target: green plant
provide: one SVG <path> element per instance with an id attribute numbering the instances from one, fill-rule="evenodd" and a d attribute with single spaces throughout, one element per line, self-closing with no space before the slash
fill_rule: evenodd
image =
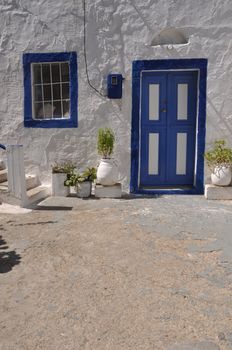
<path id="1" fill-rule="evenodd" d="M 226 144 L 225 140 L 216 140 L 214 143 L 214 148 L 211 150 L 205 153 L 204 156 L 210 169 L 212 170 L 212 172 L 215 167 L 221 167 L 225 166 L 226 167 L 230 167 L 232 164 L 232 149 L 224 146 Z"/>
<path id="2" fill-rule="evenodd" d="M 73 172 L 75 168 L 75 166 L 72 162 L 68 162 L 58 163 L 56 161 L 54 165 L 52 165 L 52 172 L 53 174 L 58 173 L 64 173 L 68 174 Z"/>
<path id="3" fill-rule="evenodd" d="M 92 167 L 93 168 L 87 168 L 84 172 L 80 173 L 76 172 L 73 170 L 69 173 L 68 173 L 65 182 L 64 180 L 64 185 L 67 186 L 72 186 L 77 187 L 79 183 L 81 183 L 85 181 L 94 181 L 96 178 L 96 172 L 97 172 L 96 168 Z"/>
<path id="4" fill-rule="evenodd" d="M 77 173 L 70 173 L 72 174 L 67 174 L 66 180 L 64 182 L 64 186 L 68 186 L 69 187 L 73 186 L 75 187 L 77 185 L 79 176 L 81 176 Z"/>
<path id="5" fill-rule="evenodd" d="M 102 158 L 110 158 L 110 157 L 113 152 L 114 144 L 115 140 L 115 136 L 113 130 L 110 128 L 100 128 L 98 131 L 98 140 L 97 145 L 98 153 L 104 157 Z"/>
<path id="6" fill-rule="evenodd" d="M 94 167 L 90 168 L 89 166 L 81 175 L 80 173 L 79 182 L 90 181 L 94 181 L 97 177 L 97 169 Z"/>

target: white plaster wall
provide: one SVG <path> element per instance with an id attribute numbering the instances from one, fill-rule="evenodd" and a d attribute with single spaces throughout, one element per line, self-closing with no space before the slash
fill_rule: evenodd
<path id="1" fill-rule="evenodd" d="M 225 138 L 232 147 L 232 11 L 231 0 L 126 0 L 86 0 L 87 20 L 87 53 L 91 83 L 104 92 L 106 75 L 110 72 L 122 73 L 125 78 L 122 101 L 110 100 L 99 97 L 87 84 L 83 54 L 83 6 L 81 0 L 1 0 L 0 5 L 0 143 L 19 143 L 24 144 L 26 172 L 38 173 L 43 181 L 49 181 L 51 164 L 55 161 L 72 160 L 79 166 L 95 165 L 99 158 L 96 151 L 97 131 L 99 127 L 110 126 L 115 130 L 116 138 L 115 158 L 119 160 L 124 189 L 128 189 L 130 177 L 131 92 L 131 79 L 132 61 L 138 59 L 193 58 L 208 58 L 207 146 L 216 138 Z M 43 129 L 23 128 L 23 82 L 22 53 L 27 52 L 58 52 L 77 51 L 78 57 L 78 71 L 79 93 L 78 113 L 79 127 L 74 129 Z M 152 47 L 148 45 L 158 32 L 167 27 L 180 28 L 189 38 L 189 44 L 174 47 L 170 50 L 166 47 Z"/>

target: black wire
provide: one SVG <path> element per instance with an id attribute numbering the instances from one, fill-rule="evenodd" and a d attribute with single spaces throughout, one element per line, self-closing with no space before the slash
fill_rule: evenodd
<path id="1" fill-rule="evenodd" d="M 106 98 L 106 95 L 102 94 L 99 90 L 92 85 L 89 78 L 88 69 L 87 59 L 86 50 L 86 7 L 85 0 L 83 0 L 84 19 L 84 54 L 85 66 L 87 81 L 89 85 L 95 92 L 102 97 Z"/>

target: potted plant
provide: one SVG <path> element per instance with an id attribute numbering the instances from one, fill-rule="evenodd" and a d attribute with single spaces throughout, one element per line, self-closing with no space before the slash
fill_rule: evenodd
<path id="1" fill-rule="evenodd" d="M 112 154 L 114 149 L 115 136 L 113 130 L 110 128 L 102 128 L 98 130 L 98 135 L 97 148 L 98 152 L 102 157 L 99 165 L 97 171 L 97 183 L 98 183 L 105 186 L 115 185 L 113 184 L 117 183 L 118 177 L 118 170 L 116 165 L 114 161 L 111 157 Z"/>
<path id="2" fill-rule="evenodd" d="M 66 178 L 64 182 L 64 186 L 66 186 L 71 194 L 76 194 L 76 186 L 78 181 L 79 175 L 80 177 L 79 172 L 78 174 L 74 168 L 71 172 L 66 174 Z"/>
<path id="3" fill-rule="evenodd" d="M 64 182 L 67 176 L 67 174 L 72 173 L 75 167 L 71 162 L 58 163 L 56 162 L 52 167 L 52 195 L 55 196 L 67 196 L 69 193 L 69 188 L 64 186 Z"/>
<path id="4" fill-rule="evenodd" d="M 75 187 L 77 197 L 83 198 L 87 198 L 91 195 L 92 183 L 96 178 L 96 168 L 92 167 L 93 168 L 87 168 L 84 172 L 80 173 L 74 171 L 74 170 L 66 176 L 66 180 L 64 181 L 64 185 L 68 187 Z"/>
<path id="5" fill-rule="evenodd" d="M 91 195 L 92 183 L 96 178 L 96 174 L 97 172 L 96 168 L 92 167 L 93 168 L 88 167 L 85 171 L 81 173 L 78 179 L 76 187 L 77 191 L 77 196 L 81 198 L 85 198 L 90 196 Z"/>
<path id="6" fill-rule="evenodd" d="M 232 174 L 231 175 L 232 157 L 232 149 L 224 146 L 226 144 L 225 140 L 216 140 L 214 143 L 214 148 L 211 150 L 205 153 L 205 158 L 210 169 L 212 173 L 211 174 L 211 178 L 212 184 L 219 186 L 229 186 L 231 182 Z"/>

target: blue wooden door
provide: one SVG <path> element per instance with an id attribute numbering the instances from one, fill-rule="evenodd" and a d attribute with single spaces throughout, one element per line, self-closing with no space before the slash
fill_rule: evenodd
<path id="1" fill-rule="evenodd" d="M 171 186 L 180 186 L 185 185 L 190 186 L 194 185 L 195 147 L 196 119 L 197 103 L 197 71 L 191 71 L 179 72 L 142 72 L 141 118 L 140 157 L 140 187 Z"/>

